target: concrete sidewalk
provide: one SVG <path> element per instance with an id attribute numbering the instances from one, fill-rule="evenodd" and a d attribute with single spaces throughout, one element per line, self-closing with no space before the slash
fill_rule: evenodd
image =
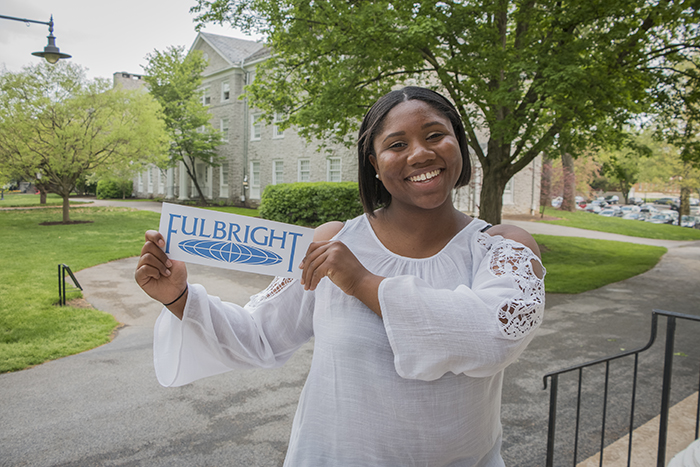
<path id="1" fill-rule="evenodd" d="M 86 300 L 97 308 L 112 313 L 123 325 L 113 341 L 99 348 L 0 377 L 0 466 L 78 466 L 137 465 L 160 466 L 282 466 L 296 404 L 312 358 L 313 342 L 305 344 L 283 368 L 230 373 L 202 380 L 180 388 L 161 388 L 155 380 L 152 361 L 152 328 L 161 307 L 140 290 L 132 278 L 137 258 L 128 258 L 77 272 Z M 669 251 L 654 269 L 631 279 L 577 295 L 548 295 L 545 320 L 524 355 L 506 370 L 503 391 L 504 458 L 508 466 L 541 467 L 544 463 L 549 392 L 542 389 L 542 375 L 576 364 L 641 346 L 649 339 L 651 310 L 655 308 L 700 315 L 700 242 L 665 242 Z M 240 304 L 269 283 L 268 277 L 189 265 L 190 282 L 205 284 L 209 292 Z M 676 350 L 686 356 L 673 365 L 680 374 L 694 374 L 690 383 L 675 378 L 672 399 L 675 404 L 697 390 L 697 330 L 679 327 Z M 638 389 L 638 419 L 640 425 L 658 415 L 658 388 L 661 342 L 640 362 L 640 379 L 650 387 Z M 590 236 L 600 233 L 522 221 L 507 221 L 536 234 Z M 600 450 L 596 441 L 584 439 L 579 447 L 580 461 Z M 611 426 L 625 411 L 624 402 L 611 399 L 608 408 Z M 160 203 L 117 201 L 115 205 L 157 210 Z M 571 408 L 561 401 L 565 419 Z M 572 392 L 562 383 L 560 394 Z M 606 240 L 620 240 L 605 233 Z M 627 370 L 614 369 L 616 375 Z"/>

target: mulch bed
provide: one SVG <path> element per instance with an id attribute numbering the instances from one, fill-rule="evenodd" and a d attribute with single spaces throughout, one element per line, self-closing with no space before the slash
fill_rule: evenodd
<path id="1" fill-rule="evenodd" d="M 92 223 L 95 221 L 89 220 L 77 220 L 75 221 L 71 221 L 65 222 L 61 221 L 53 222 L 43 222 L 38 225 L 41 225 L 47 226 L 56 225 L 66 225 L 81 224 Z"/>

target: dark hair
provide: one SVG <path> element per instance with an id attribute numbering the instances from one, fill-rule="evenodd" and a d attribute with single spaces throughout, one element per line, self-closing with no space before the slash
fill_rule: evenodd
<path id="1" fill-rule="evenodd" d="M 376 177 L 376 172 L 369 159 L 369 155 L 376 156 L 374 149 L 374 140 L 377 134 L 381 132 L 386 117 L 391 110 L 400 103 L 412 100 L 419 100 L 428 104 L 450 120 L 460 148 L 463 162 L 461 174 L 455 185 L 455 189 L 467 185 L 471 177 L 471 167 L 465 131 L 460 115 L 452 103 L 439 93 L 425 88 L 410 86 L 402 89 L 390 92 L 377 100 L 364 117 L 359 133 L 358 144 L 358 177 L 360 197 L 365 211 L 372 215 L 375 209 L 381 206 L 388 206 L 391 202 L 391 195 Z"/>

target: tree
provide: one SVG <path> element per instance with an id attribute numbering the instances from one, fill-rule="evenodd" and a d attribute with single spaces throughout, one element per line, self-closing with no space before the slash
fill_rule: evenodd
<path id="1" fill-rule="evenodd" d="M 557 136 L 565 131 L 572 146 L 585 147 L 591 138 L 606 128 L 619 128 L 632 114 L 646 108 L 648 90 L 656 85 L 665 63 L 679 59 L 698 45 L 697 28 L 698 15 L 691 0 L 617 0 L 563 1 L 559 0 L 439 1 L 420 2 L 383 0 L 370 2 L 327 0 L 309 2 L 298 0 L 200 0 L 192 9 L 200 28 L 206 22 L 227 22 L 238 28 L 263 34 L 274 52 L 258 69 L 254 83 L 246 88 L 248 97 L 271 119 L 275 111 L 289 114 L 287 124 L 298 126 L 303 134 L 320 138 L 336 137 L 357 129 L 357 122 L 372 102 L 398 84 L 421 83 L 446 93 L 458 107 L 468 132 L 469 144 L 483 170 L 480 217 L 492 223 L 500 223 L 503 191 L 508 181 L 543 151 L 557 145 Z"/>
<path id="2" fill-rule="evenodd" d="M 79 179 L 87 175 L 105 172 L 122 166 L 158 162 L 163 154 L 167 139 L 158 104 L 146 93 L 135 91 L 112 90 L 106 80 L 87 81 L 83 68 L 75 64 L 62 61 L 54 66 L 44 63 L 26 67 L 20 72 L 3 72 L 0 77 L 0 162 L 15 173 L 35 182 L 43 190 L 63 197 L 63 223 L 70 222 L 69 197 Z"/>
<path id="3" fill-rule="evenodd" d="M 147 56 L 148 64 L 144 69 L 146 74 L 145 80 L 153 97 L 161 104 L 170 138 L 170 165 L 174 166 L 178 162 L 182 162 L 197 191 L 201 205 L 205 205 L 206 201 L 197 177 L 197 160 L 208 166 L 215 166 L 221 163 L 222 158 L 215 149 L 221 144 L 221 134 L 210 125 L 211 116 L 200 98 L 201 75 L 207 64 L 200 51 L 195 51 L 185 54 L 184 47 L 168 47 L 164 52 L 156 50 Z"/>
<path id="4" fill-rule="evenodd" d="M 638 135 L 630 134 L 625 138 L 625 142 L 621 147 L 604 150 L 599 151 L 596 155 L 596 160 L 602 164 L 601 169 L 601 173 L 607 178 L 610 183 L 615 185 L 623 195 L 625 204 L 628 204 L 630 190 L 639 180 L 642 167 L 646 162 L 645 159 L 651 156 L 652 150 L 649 145 L 651 141 L 649 134 L 643 135 Z"/>

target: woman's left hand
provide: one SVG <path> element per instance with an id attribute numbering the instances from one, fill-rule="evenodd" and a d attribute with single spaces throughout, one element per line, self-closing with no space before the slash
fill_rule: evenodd
<path id="1" fill-rule="evenodd" d="M 356 297 L 381 317 L 378 295 L 378 286 L 384 278 L 373 274 L 364 267 L 346 245 L 339 241 L 323 241 L 321 242 L 313 242 L 308 248 L 307 253 L 300 266 L 302 273 L 301 283 L 306 290 L 315 290 L 322 277 L 327 277 L 346 294 Z"/>

